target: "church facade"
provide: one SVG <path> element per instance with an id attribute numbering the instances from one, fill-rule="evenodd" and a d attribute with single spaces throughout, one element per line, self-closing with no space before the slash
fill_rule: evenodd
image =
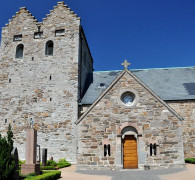
<path id="1" fill-rule="evenodd" d="M 38 143 L 42 148 L 48 148 L 48 157 L 53 157 L 55 161 L 63 157 L 72 163 L 77 164 L 77 169 L 111 169 L 134 168 L 145 169 L 175 167 L 184 166 L 184 157 L 195 157 L 195 67 L 139 70 L 128 70 L 128 62 L 124 62 L 124 71 L 93 72 L 93 60 L 79 17 L 66 5 L 62 1 L 58 3 L 42 22 L 38 22 L 26 8 L 22 7 L 2 30 L 0 65 L 1 86 L 0 91 L 1 96 L 0 107 L 0 133 L 5 135 L 7 126 L 10 122 L 13 128 L 15 145 L 18 149 L 20 159 L 25 159 L 25 152 L 26 130 L 32 125 L 38 132 Z"/>

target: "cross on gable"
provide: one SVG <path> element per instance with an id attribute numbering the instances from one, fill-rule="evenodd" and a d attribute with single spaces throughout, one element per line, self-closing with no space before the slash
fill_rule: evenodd
<path id="1" fill-rule="evenodd" d="M 120 64 L 123 65 L 126 70 L 128 67 L 131 63 L 130 63 L 126 60 L 125 59 L 124 63 Z"/>

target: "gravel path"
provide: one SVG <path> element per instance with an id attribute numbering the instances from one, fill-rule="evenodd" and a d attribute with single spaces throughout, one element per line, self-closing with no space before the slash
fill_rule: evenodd
<path id="1" fill-rule="evenodd" d="M 76 171 L 75 173 L 75 167 L 74 165 L 70 167 L 62 169 L 62 180 L 195 180 L 195 165 L 189 164 L 188 163 L 187 168 L 183 168 L 177 169 L 172 168 L 160 170 L 132 170 L 112 171 Z"/>

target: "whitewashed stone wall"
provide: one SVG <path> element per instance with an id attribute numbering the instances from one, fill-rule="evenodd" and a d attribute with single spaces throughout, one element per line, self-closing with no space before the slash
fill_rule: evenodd
<path id="1" fill-rule="evenodd" d="M 34 121 L 34 127 L 38 132 L 38 143 L 43 148 L 48 148 L 48 158 L 52 156 L 56 161 L 60 158 L 65 158 L 71 162 L 76 163 L 77 141 L 77 129 L 75 122 L 78 118 L 79 82 L 78 74 L 79 70 L 80 26 L 80 20 L 63 2 L 59 2 L 45 19 L 40 23 L 24 8 L 20 8 L 20 10 L 6 26 L 2 30 L 1 52 L 2 51 L 0 70 L 0 77 L 1 79 L 0 94 L 1 99 L 0 104 L 0 129 L 1 133 L 5 134 L 8 123 L 12 123 L 15 141 L 15 145 L 18 149 L 20 159 L 25 159 L 25 151 L 26 131 L 30 121 Z M 54 51 L 53 56 L 45 56 L 45 45 L 48 40 L 54 41 Z M 24 45 L 24 55 L 22 59 L 15 59 L 16 47 L 19 43 Z M 38 26 L 43 33 L 43 36 L 39 39 L 34 39 L 34 33 L 38 31 Z M 55 31 L 60 29 L 65 29 L 65 34 L 61 36 L 55 36 Z M 13 42 L 13 36 L 22 34 L 22 41 Z"/>

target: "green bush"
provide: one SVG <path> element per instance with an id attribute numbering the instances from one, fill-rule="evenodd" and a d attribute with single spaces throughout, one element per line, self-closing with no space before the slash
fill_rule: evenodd
<path id="1" fill-rule="evenodd" d="M 55 166 L 53 167 L 57 166 L 57 162 L 56 162 L 53 160 L 48 160 L 46 164 L 46 166 Z"/>
<path id="2" fill-rule="evenodd" d="M 19 169 L 21 169 L 21 165 L 26 163 L 24 162 L 26 161 L 19 160 Z"/>
<path id="3" fill-rule="evenodd" d="M 55 170 L 59 168 L 52 166 L 41 166 L 41 170 Z"/>
<path id="4" fill-rule="evenodd" d="M 195 158 L 186 158 L 185 161 L 186 163 L 190 163 L 195 164 Z"/>
<path id="5" fill-rule="evenodd" d="M 7 133 L 7 137 L 2 137 L 0 133 L 0 179 L 7 180 L 7 179 L 11 179 L 15 172 L 15 164 L 14 157 L 11 153 L 13 149 L 13 142 L 12 137 L 13 139 L 13 133 L 11 129 L 11 125 L 9 124 L 8 130 Z"/>
<path id="6" fill-rule="evenodd" d="M 58 163 L 57 164 L 58 168 L 60 168 L 67 167 L 71 165 L 72 164 L 67 161 L 65 160 L 67 159 L 60 159 Z"/>
<path id="7" fill-rule="evenodd" d="M 30 176 L 25 179 L 26 180 L 55 180 L 60 178 L 61 176 L 61 171 L 46 171 L 48 172 L 43 172 L 43 174 L 38 176 Z"/>

